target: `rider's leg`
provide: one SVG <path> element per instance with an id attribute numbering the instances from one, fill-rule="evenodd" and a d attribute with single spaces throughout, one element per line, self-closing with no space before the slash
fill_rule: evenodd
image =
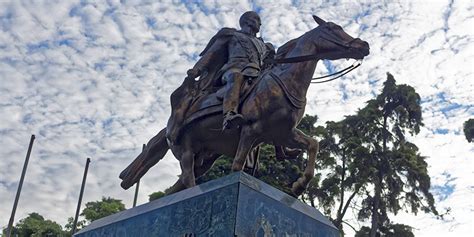
<path id="1" fill-rule="evenodd" d="M 244 122 L 244 119 L 242 115 L 238 113 L 239 98 L 240 94 L 240 89 L 242 84 L 244 80 L 244 77 L 240 71 L 236 70 L 230 70 L 224 74 L 222 79 L 225 84 L 225 94 L 223 100 L 223 110 L 224 114 L 223 129 L 229 129 L 236 128 Z"/>

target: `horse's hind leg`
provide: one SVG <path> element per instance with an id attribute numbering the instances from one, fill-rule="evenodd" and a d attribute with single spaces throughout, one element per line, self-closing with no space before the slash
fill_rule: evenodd
<path id="1" fill-rule="evenodd" d="M 199 165 L 195 164 L 194 167 L 194 174 L 196 179 L 205 174 L 212 166 L 215 161 L 221 155 L 212 154 L 210 155 L 198 155 L 201 156 L 206 156 L 203 159 L 202 165 Z M 186 189 L 186 187 L 183 183 L 181 179 L 178 179 L 175 184 L 168 189 L 167 190 L 166 194 L 171 194 Z M 200 157 L 199 157 L 195 160 L 199 160 Z"/>
<path id="2" fill-rule="evenodd" d="M 303 176 L 293 183 L 292 188 L 292 192 L 297 196 L 301 195 L 306 188 L 308 184 L 314 176 L 315 162 L 316 158 L 319 148 L 319 144 L 317 140 L 306 135 L 301 131 L 297 129 L 293 129 L 289 142 L 286 146 L 293 148 L 298 148 L 307 150 L 308 154 L 308 159 L 307 164 L 305 168 Z"/>
<path id="3" fill-rule="evenodd" d="M 179 156 L 180 156 L 178 160 L 180 161 L 181 171 L 182 172 L 179 178 L 173 186 L 166 190 L 166 195 L 170 194 L 195 186 L 194 165 L 194 154 L 191 150 L 182 152 Z"/>

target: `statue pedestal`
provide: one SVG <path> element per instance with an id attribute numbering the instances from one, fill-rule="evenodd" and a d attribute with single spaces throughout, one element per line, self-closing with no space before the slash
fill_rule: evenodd
<path id="1" fill-rule="evenodd" d="M 237 172 L 228 176 L 205 183 L 116 214 L 95 221 L 73 236 L 79 237 L 106 236 L 124 237 L 151 236 L 168 236 L 185 237 L 190 236 L 245 237 L 290 236 L 301 237 L 338 237 L 339 233 L 332 223 L 317 210 L 245 173 Z"/>

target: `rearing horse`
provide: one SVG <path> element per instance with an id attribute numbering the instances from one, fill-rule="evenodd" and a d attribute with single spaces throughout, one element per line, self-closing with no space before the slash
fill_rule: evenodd
<path id="1" fill-rule="evenodd" d="M 232 171 L 241 171 L 247 156 L 252 149 L 263 143 L 306 150 L 308 155 L 308 159 L 303 176 L 293 183 L 292 192 L 297 196 L 303 192 L 314 174 L 316 156 L 318 152 L 319 145 L 317 140 L 306 135 L 296 127 L 303 117 L 306 103 L 306 94 L 311 82 L 318 60 L 314 59 L 295 63 L 287 63 L 279 64 L 263 75 L 256 83 L 255 87 L 243 103 L 241 107 L 241 112 L 248 121 L 238 129 L 221 131 L 222 114 L 214 114 L 192 122 L 182 134 L 179 145 L 169 144 L 166 140 L 166 128 L 150 140 L 146 148 L 120 175 L 122 187 L 126 189 L 132 186 L 136 182 L 171 149 L 175 157 L 179 160 L 182 172 L 179 179 L 173 186 L 170 192 L 175 192 L 187 188 L 195 186 L 195 180 L 211 168 L 215 160 L 222 155 L 234 157 Z M 369 44 L 361 39 L 350 36 L 338 25 L 331 22 L 327 22 L 316 16 L 312 16 L 319 26 L 292 40 L 280 47 L 277 56 L 288 58 L 295 58 L 318 55 L 318 59 L 335 60 L 345 58 L 362 59 L 369 54 Z"/>

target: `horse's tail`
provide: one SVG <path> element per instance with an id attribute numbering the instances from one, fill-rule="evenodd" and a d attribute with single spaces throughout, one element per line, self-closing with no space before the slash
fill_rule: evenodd
<path id="1" fill-rule="evenodd" d="M 147 144 L 144 149 L 130 165 L 120 173 L 119 178 L 122 179 L 121 186 L 122 188 L 127 189 L 129 188 L 139 181 L 142 176 L 153 166 L 159 162 L 165 155 L 169 149 L 169 146 L 166 139 L 166 128 L 164 128 L 154 137 Z"/>

